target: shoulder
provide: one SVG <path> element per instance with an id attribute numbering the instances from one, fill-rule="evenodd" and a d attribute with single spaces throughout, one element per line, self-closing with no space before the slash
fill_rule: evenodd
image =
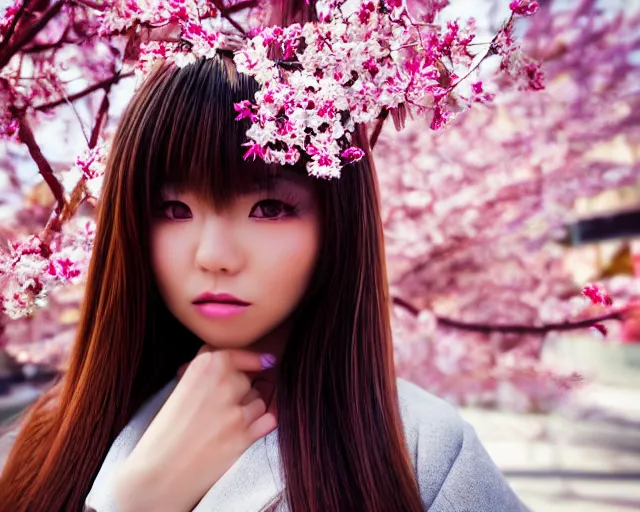
<path id="1" fill-rule="evenodd" d="M 397 382 L 399 402 L 406 442 L 413 464 L 424 506 L 432 512 L 461 512 L 471 510 L 479 512 L 492 512 L 499 510 L 506 512 L 520 512 L 526 510 L 484 448 L 471 425 L 462 419 L 455 407 L 414 384 L 399 378 Z"/>
<path id="2" fill-rule="evenodd" d="M 455 407 L 444 400 L 430 393 L 417 385 L 402 378 L 398 378 L 397 383 L 398 393 L 403 420 L 414 421 L 427 418 L 433 418 L 439 421 L 450 423 L 460 423 L 462 420 Z"/>
<path id="3" fill-rule="evenodd" d="M 414 468 L 421 470 L 419 462 L 429 460 L 429 472 L 435 476 L 443 476 L 438 480 L 443 480 L 456 458 L 461 449 L 464 438 L 464 422 L 454 406 L 426 391 L 413 383 L 399 378 L 397 382 L 400 409 L 406 441 L 414 464 Z"/>

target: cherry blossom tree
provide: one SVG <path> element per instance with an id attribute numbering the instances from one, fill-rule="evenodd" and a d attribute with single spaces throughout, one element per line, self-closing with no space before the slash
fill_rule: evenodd
<path id="1" fill-rule="evenodd" d="M 603 11 L 595 0 L 576 0 L 563 9 L 560 2 L 506 1 L 490 27 L 479 28 L 473 19 L 447 19 L 448 1 L 404 2 L 396 0 L 324 3 L 318 24 L 281 28 L 269 26 L 277 5 L 249 0 L 18 0 L 0 18 L 0 164 L 4 172 L 0 268 L 3 345 L 23 363 L 47 363 L 63 370 L 71 344 L 94 234 L 94 208 L 98 200 L 109 141 L 119 117 L 135 87 L 159 59 L 173 60 L 179 67 L 217 52 L 232 52 L 239 68 L 262 84 L 255 101 L 236 105 L 238 116 L 251 118 L 246 157 L 284 163 L 305 161 L 309 173 L 321 179 L 337 179 L 344 165 L 363 156 L 349 139 L 355 123 L 368 124 L 382 186 L 389 268 L 396 315 L 398 366 L 400 373 L 453 400 L 495 403 L 507 385 L 529 398 L 529 406 L 541 406 L 576 379 L 542 367 L 538 361 L 547 333 L 570 328 L 605 328 L 604 318 L 621 319 L 634 295 L 629 284 L 615 284 L 614 305 L 604 304 L 595 293 L 583 305 L 569 299 L 580 291 L 562 265 L 563 250 L 554 243 L 576 199 L 633 181 L 638 162 L 602 158 L 598 146 L 637 142 L 636 115 L 638 64 L 629 59 L 638 48 L 638 15 Z"/>
<path id="2" fill-rule="evenodd" d="M 634 149 L 640 147 L 639 86 L 640 12 L 610 11 L 594 0 L 551 2 L 528 20 L 522 40 L 527 53 L 544 64 L 546 90 L 537 92 L 519 91 L 501 94 L 493 103 L 476 107 L 457 119 L 447 131 L 431 132 L 417 119 L 401 132 L 384 131 L 377 148 L 378 169 L 390 171 L 381 173 L 390 276 L 396 307 L 401 373 L 457 401 L 469 400 L 494 402 L 507 393 L 512 401 L 527 407 L 546 407 L 580 377 L 539 364 L 544 342 L 567 330 L 592 326 L 597 334 L 612 328 L 611 337 L 620 337 L 618 320 L 632 317 L 630 303 L 640 295 L 640 280 L 627 275 L 603 283 L 614 295 L 616 304 L 595 306 L 579 297 L 583 283 L 575 283 L 565 262 L 566 248 L 559 244 L 567 224 L 575 220 L 573 205 L 577 198 L 593 196 L 605 190 L 638 183 L 640 163 Z"/>

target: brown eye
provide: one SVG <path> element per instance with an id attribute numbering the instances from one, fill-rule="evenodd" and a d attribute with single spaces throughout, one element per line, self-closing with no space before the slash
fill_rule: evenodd
<path id="1" fill-rule="evenodd" d="M 162 214 L 166 217 L 172 220 L 182 220 L 186 219 L 191 218 L 191 214 L 190 210 L 187 205 L 179 201 L 167 201 L 161 204 L 159 209 Z"/>
<path id="2" fill-rule="evenodd" d="M 257 203 L 252 210 L 250 216 L 257 218 L 274 219 L 288 216 L 295 213 L 295 207 L 288 205 L 283 202 L 278 200 L 268 199 L 269 200 L 264 200 Z"/>

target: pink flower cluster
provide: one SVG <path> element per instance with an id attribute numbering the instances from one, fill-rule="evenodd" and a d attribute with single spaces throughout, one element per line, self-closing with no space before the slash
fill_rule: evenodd
<path id="1" fill-rule="evenodd" d="M 544 89 L 544 73 L 540 68 L 540 64 L 523 52 L 513 33 L 514 27 L 513 16 L 530 16 L 536 13 L 539 7 L 537 1 L 527 0 L 514 0 L 510 5 L 512 12 L 512 17 L 503 29 L 496 36 L 492 44 L 491 52 L 501 57 L 500 69 L 515 82 L 520 84 L 520 90 L 539 90 Z"/>
<path id="2" fill-rule="evenodd" d="M 583 288 L 582 294 L 590 300 L 594 304 L 599 304 L 608 307 L 613 304 L 613 300 L 610 296 L 604 289 L 599 286 L 594 284 L 595 285 L 588 285 Z"/>
<path id="3" fill-rule="evenodd" d="M 0 280 L 3 290 L 3 300 L 0 306 L 1 310 L 11 318 L 15 319 L 31 314 L 36 307 L 42 307 L 46 305 L 48 295 L 51 290 L 69 283 L 80 283 L 86 271 L 95 233 L 95 221 L 74 219 L 67 227 L 64 233 L 58 234 L 49 245 L 44 245 L 38 235 L 32 235 L 21 241 L 11 243 L 8 251 L 0 253 Z"/>
<path id="4" fill-rule="evenodd" d="M 19 124 L 14 112 L 7 107 L 10 105 L 15 105 L 19 100 L 17 92 L 8 79 L 0 75 L 0 104 L 5 108 L 0 108 L 0 140 L 18 140 Z M 2 18 L 0 18 L 0 29 L 2 26 Z"/>
<path id="5" fill-rule="evenodd" d="M 516 14 L 522 16 L 530 16 L 534 14 L 538 11 L 539 7 L 539 3 L 535 0 L 515 0 L 510 3 L 510 9 Z"/>
<path id="6" fill-rule="evenodd" d="M 99 198 L 103 182 L 106 162 L 109 146 L 106 142 L 100 142 L 92 149 L 85 150 L 85 153 L 77 157 L 75 165 L 63 174 L 62 185 L 69 194 L 81 181 L 85 194 L 90 201 L 95 201 Z"/>
<path id="7" fill-rule="evenodd" d="M 247 137 L 245 158 L 260 158 L 269 163 L 294 164 L 303 158 L 310 175 L 323 178 L 338 178 L 343 167 L 362 158 L 364 152 L 351 143 L 356 125 L 382 122 L 388 115 L 402 110 L 402 115 L 429 115 L 431 128 L 437 131 L 474 103 L 491 101 L 493 94 L 485 91 L 477 76 L 468 98 L 462 95 L 460 83 L 476 73 L 478 65 L 472 67 L 474 56 L 468 47 L 475 36 L 473 19 L 463 26 L 454 20 L 442 27 L 432 22 L 447 2 L 436 2 L 414 18 L 406 2 L 395 0 L 330 0 L 320 8 L 318 23 L 295 24 L 288 27 L 266 26 L 259 12 L 246 21 L 254 26 L 248 31 L 209 3 L 196 0 L 110 0 L 99 16 L 99 35 L 106 37 L 122 34 L 133 35 L 136 43 L 129 52 L 136 55 L 135 73 L 142 80 L 159 61 L 171 61 L 182 67 L 202 57 L 213 57 L 220 49 L 233 50 L 238 70 L 254 77 L 261 87 L 253 103 L 243 102 L 237 105 L 238 119 L 250 118 L 251 122 Z M 512 55 L 519 50 L 511 36 L 512 23 L 507 23 L 486 55 L 499 53 L 503 59 L 503 70 L 510 74 L 526 76 L 531 88 L 542 89 L 542 75 L 533 63 Z M 536 2 L 521 1 L 510 4 L 515 15 L 530 15 L 537 7 Z"/>
<path id="8" fill-rule="evenodd" d="M 143 79 L 153 68 L 156 62 L 163 60 L 172 61 L 181 67 L 194 62 L 201 57 L 209 58 L 214 56 L 218 48 L 225 46 L 227 42 L 224 33 L 207 22 L 217 17 L 219 13 L 207 3 L 193 0 L 110 0 L 110 8 L 104 9 L 101 14 L 101 26 L 100 33 L 105 36 L 132 31 L 138 31 L 140 39 L 138 61 L 135 70 L 139 80 Z"/>
<path id="9" fill-rule="evenodd" d="M 20 7 L 22 0 L 16 0 L 13 5 L 8 6 L 4 14 L 4 16 L 0 17 L 0 44 L 4 41 L 6 35 L 13 22 L 14 18 Z"/>
<path id="10" fill-rule="evenodd" d="M 431 128 L 440 129 L 462 109 L 458 106 L 451 108 L 448 98 L 461 80 L 444 63 L 466 66 L 465 78 L 473 72 L 471 55 L 467 47 L 474 37 L 469 28 L 461 29 L 457 22 L 450 22 L 443 32 L 433 26 L 415 22 L 401 2 L 388 2 L 386 7 L 369 0 L 363 0 L 357 9 L 348 10 L 345 2 L 335 1 L 320 23 L 265 28 L 253 36 L 234 56 L 238 70 L 255 78 L 261 86 L 254 103 L 244 102 L 237 105 L 238 119 L 249 118 L 253 123 L 247 133 L 249 140 L 245 158 L 260 157 L 269 163 L 292 164 L 305 155 L 308 174 L 322 178 L 338 178 L 344 166 L 362 157 L 364 153 L 351 145 L 356 124 L 370 124 L 401 108 L 411 115 L 432 112 Z M 473 101 L 488 101 L 492 95 L 483 93 L 481 82 L 475 82 Z"/>
<path id="11" fill-rule="evenodd" d="M 586 297 L 594 304 L 609 307 L 613 305 L 613 300 L 609 294 L 604 289 L 597 285 L 594 284 L 585 286 L 582 291 L 582 295 Z M 607 327 L 603 324 L 598 322 L 593 324 L 590 329 L 600 333 L 602 336 L 606 336 L 608 332 Z"/>

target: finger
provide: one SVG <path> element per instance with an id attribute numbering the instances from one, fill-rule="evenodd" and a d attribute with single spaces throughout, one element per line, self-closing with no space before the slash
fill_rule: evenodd
<path id="1" fill-rule="evenodd" d="M 267 412 L 255 420 L 248 428 L 247 434 L 253 442 L 265 436 L 277 428 L 277 416 L 272 412 Z"/>
<path id="2" fill-rule="evenodd" d="M 259 372 L 271 367 L 275 366 L 276 362 L 275 357 L 269 354 L 262 354 L 246 350 L 238 349 L 229 349 L 225 351 L 228 355 L 231 363 L 235 369 L 246 372 Z"/>
<path id="3" fill-rule="evenodd" d="M 260 394 L 260 395 L 268 406 L 270 405 L 275 389 L 275 383 L 267 379 L 259 377 L 253 380 L 252 388 L 256 389 Z"/>
<path id="4" fill-rule="evenodd" d="M 253 423 L 267 411 L 266 403 L 261 398 L 256 398 L 251 402 L 243 407 L 243 412 L 247 426 Z"/>
<path id="5" fill-rule="evenodd" d="M 183 377 L 186 371 L 196 359 L 201 360 L 202 358 L 202 354 L 212 352 L 216 349 L 206 344 L 203 344 L 198 351 L 192 360 L 185 363 L 179 367 L 177 371 L 177 375 L 179 380 Z"/>
<path id="6" fill-rule="evenodd" d="M 233 371 L 228 376 L 227 382 L 229 386 L 228 390 L 230 390 L 230 397 L 233 403 L 241 403 L 249 392 L 250 392 L 252 387 L 251 382 L 247 375 L 240 371 Z"/>
<path id="7" fill-rule="evenodd" d="M 267 412 L 271 414 L 275 417 L 277 418 L 277 394 L 275 390 L 274 390 L 269 401 L 267 403 Z"/>
<path id="8" fill-rule="evenodd" d="M 251 388 L 247 394 L 245 396 L 241 402 L 241 405 L 246 405 L 250 403 L 261 396 L 259 391 L 255 388 Z"/>

